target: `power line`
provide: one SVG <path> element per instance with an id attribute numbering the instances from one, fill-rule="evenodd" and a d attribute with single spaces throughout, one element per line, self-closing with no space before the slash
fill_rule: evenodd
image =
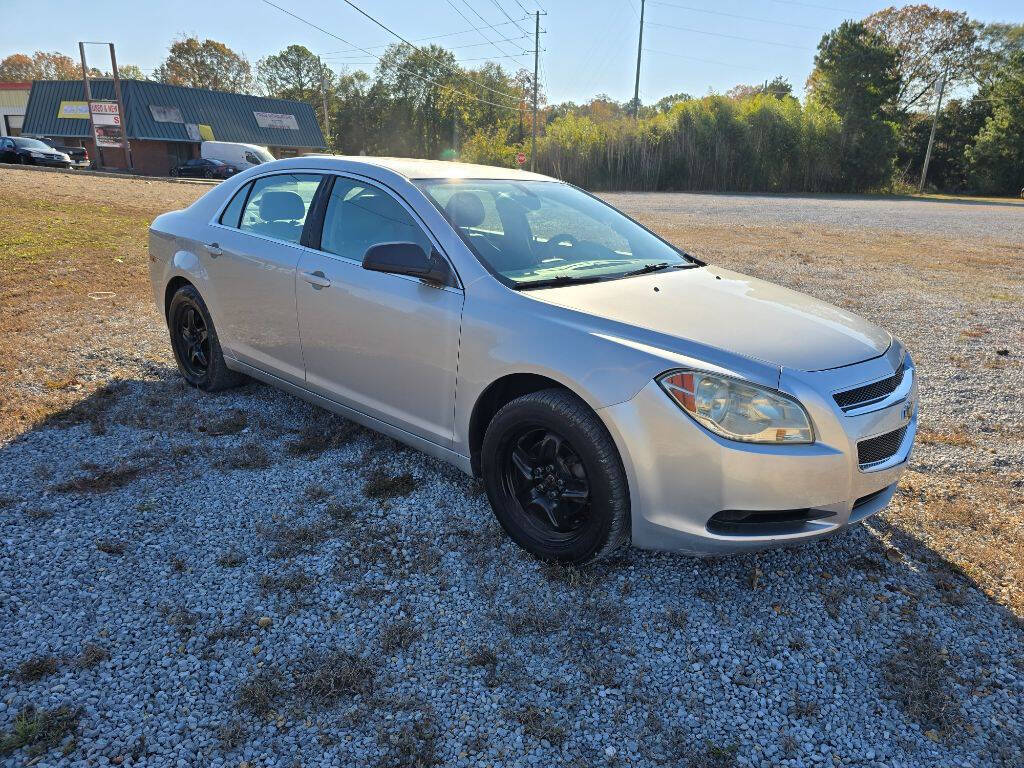
<path id="1" fill-rule="evenodd" d="M 518 102 L 517 98 L 507 92 L 492 88 L 483 83 L 477 81 L 463 72 L 454 71 L 447 63 L 430 55 L 417 46 L 365 11 L 350 0 L 341 0 L 346 4 L 383 29 L 428 58 L 467 80 L 482 88 L 512 101 Z"/>
<path id="2" fill-rule="evenodd" d="M 515 22 L 502 5 L 496 0 L 491 0 L 492 4 L 511 22 L 515 24 L 518 29 L 526 34 L 526 30 L 519 26 L 518 22 Z"/>
<path id="3" fill-rule="evenodd" d="M 452 0 L 446 0 L 452 8 L 466 23 L 471 25 L 474 30 L 485 40 L 497 50 L 504 55 L 508 55 L 506 51 L 484 33 L 482 29 L 476 26 L 462 11 Z M 484 26 L 488 26 L 495 31 L 497 26 L 504 26 L 502 25 L 486 25 Z"/>
<path id="4" fill-rule="evenodd" d="M 677 4 L 660 0 L 648 0 L 654 4 L 694 12 L 725 17 L 778 25 L 810 30 L 818 32 L 823 31 L 819 27 L 775 20 L 771 19 L 736 14 L 720 11 L 709 10 Z"/>
<path id="5" fill-rule="evenodd" d="M 711 36 L 764 44 L 804 51 L 812 50 L 805 47 L 774 41 L 713 32 L 692 28 L 652 22 L 646 22 L 651 26 L 683 31 Z"/>
<path id="6" fill-rule="evenodd" d="M 513 42 L 497 31 L 496 26 L 487 21 L 468 0 L 462 0 L 462 3 L 487 27 L 495 31 L 499 38 L 506 42 Z M 505 51 L 502 49 L 495 43 L 496 48 L 504 53 Z"/>
<path id="7" fill-rule="evenodd" d="M 418 73 L 396 64 L 388 64 L 379 56 L 367 50 L 360 48 L 350 41 L 278 5 L 270 0 L 261 0 L 264 4 L 268 5 L 338 41 L 349 46 L 353 46 L 365 53 L 380 64 L 399 70 L 421 81 L 442 89 L 446 89 L 452 92 L 488 105 L 513 111 L 518 111 L 518 107 L 502 103 L 496 103 L 467 92 L 458 89 L 448 84 L 437 82 Z"/>
<path id="8" fill-rule="evenodd" d="M 423 42 L 470 33 L 478 30 L 474 27 L 470 29 L 419 38 L 414 38 L 414 42 Z M 353 48 L 335 51 L 329 51 L 325 54 L 345 53 L 359 49 Z M 394 43 L 385 43 L 378 45 L 368 46 L 369 49 L 385 48 Z M 503 22 L 494 26 L 507 26 L 513 22 Z M 529 37 L 528 31 L 524 36 Z"/>
<path id="9" fill-rule="evenodd" d="M 346 54 L 358 53 L 361 49 L 352 48 L 336 51 L 324 53 L 325 58 L 329 56 L 336 58 L 346 58 Z M 488 45 L 488 42 L 478 43 L 467 44 L 455 46 L 446 46 L 445 49 L 451 51 L 467 48 L 478 47 Z M 367 50 L 387 48 L 396 43 L 393 43 L 377 46 L 369 46 Z M 516 39 L 521 40 L 533 36 L 524 35 Z M 359 58 L 356 56 L 348 56 L 351 58 Z"/>

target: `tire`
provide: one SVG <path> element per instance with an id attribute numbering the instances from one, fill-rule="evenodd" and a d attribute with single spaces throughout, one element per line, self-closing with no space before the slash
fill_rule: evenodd
<path id="1" fill-rule="evenodd" d="M 204 172 L 204 178 L 207 179 L 212 179 L 214 174 L 210 171 L 208 170 Z"/>
<path id="2" fill-rule="evenodd" d="M 177 168 L 171 168 L 169 171 L 169 176 L 173 177 L 177 177 L 178 176 L 178 172 Z"/>
<path id="3" fill-rule="evenodd" d="M 214 392 L 237 386 L 245 381 L 245 376 L 228 368 L 225 362 L 216 332 L 207 307 L 196 289 L 189 284 L 180 288 L 174 295 L 170 303 L 167 318 L 172 347 L 179 370 L 188 384 L 207 392 Z"/>
<path id="4" fill-rule="evenodd" d="M 502 527 L 516 543 L 542 560 L 581 563 L 606 558 L 629 542 L 630 512 L 628 485 L 621 459 L 608 431 L 587 404 L 566 389 L 548 389 L 521 396 L 502 407 L 488 425 L 481 450 L 482 473 L 490 503 Z"/>

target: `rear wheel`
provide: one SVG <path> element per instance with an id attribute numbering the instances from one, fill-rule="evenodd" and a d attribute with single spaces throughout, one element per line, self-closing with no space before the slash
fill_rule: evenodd
<path id="1" fill-rule="evenodd" d="M 212 392 L 240 385 L 245 379 L 244 375 L 231 370 L 226 365 L 213 323 L 206 306 L 198 292 L 193 286 L 187 285 L 179 289 L 173 296 L 168 311 L 168 323 L 174 355 L 180 371 L 189 384 L 205 391 Z"/>
<path id="2" fill-rule="evenodd" d="M 177 168 L 171 168 L 169 172 L 170 177 L 174 177 L 178 176 L 178 172 Z"/>
<path id="3" fill-rule="evenodd" d="M 213 175 L 212 171 L 208 170 L 207 169 L 204 173 L 204 178 L 208 179 L 212 179 Z"/>
<path id="4" fill-rule="evenodd" d="M 628 488 L 620 457 L 604 425 L 584 402 L 566 390 L 550 389 L 521 396 L 502 407 L 489 424 L 482 445 L 481 462 L 486 489 L 497 518 L 510 537 L 529 552 L 543 559 L 579 563 L 607 557 L 629 541 L 629 507 Z"/>

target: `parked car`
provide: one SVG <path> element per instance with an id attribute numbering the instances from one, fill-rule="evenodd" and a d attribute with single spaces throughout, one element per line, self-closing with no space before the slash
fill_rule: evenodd
<path id="1" fill-rule="evenodd" d="M 150 269 L 155 301 L 168 322 L 171 344 L 181 373 L 190 385 L 213 392 L 255 377 L 405 442 L 481 478 L 499 523 L 517 543 L 541 558 L 577 562 L 606 556 L 628 541 L 639 547 L 711 554 L 793 543 L 832 533 L 879 511 L 890 502 L 914 444 L 918 418 L 916 371 L 905 345 L 881 328 L 841 308 L 743 274 L 700 262 L 595 197 L 551 178 L 522 171 L 445 162 L 374 158 L 303 157 L 260 165 L 213 189 L 187 209 L 158 216 L 150 228 Z"/>
<path id="2" fill-rule="evenodd" d="M 221 161 L 242 170 L 271 161 L 275 159 L 266 147 L 244 143 L 213 141 L 204 141 L 201 145 L 201 157 Z"/>
<path id="3" fill-rule="evenodd" d="M 60 142 L 60 140 L 48 137 L 39 137 L 41 141 L 57 151 L 68 155 L 74 168 L 88 168 L 92 165 L 86 148 L 78 146 L 67 146 Z"/>
<path id="4" fill-rule="evenodd" d="M 0 137 L 0 162 L 69 168 L 73 165 L 71 159 L 67 154 L 58 151 L 41 141 L 26 137 Z"/>
<path id="5" fill-rule="evenodd" d="M 218 178 L 223 179 L 228 178 L 237 172 L 236 168 L 218 160 L 204 159 L 200 158 L 189 160 L 182 164 L 172 167 L 170 171 L 170 176 L 193 177 L 211 179 Z"/>

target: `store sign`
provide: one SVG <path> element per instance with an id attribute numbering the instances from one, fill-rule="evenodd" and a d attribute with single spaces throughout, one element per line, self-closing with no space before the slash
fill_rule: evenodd
<path id="1" fill-rule="evenodd" d="M 61 101 L 57 114 L 57 119 L 89 119 L 89 106 L 87 101 Z"/>
<path id="2" fill-rule="evenodd" d="M 293 130 L 298 131 L 299 127 L 295 116 L 291 114 L 285 114 L 253 111 L 258 126 L 262 128 L 271 128 Z"/>
<path id="3" fill-rule="evenodd" d="M 158 122 L 173 123 L 184 123 L 183 117 L 179 108 L 172 106 L 149 105 L 150 111 L 154 120 Z"/>
<path id="4" fill-rule="evenodd" d="M 124 146 L 124 134 L 117 102 L 106 101 L 92 101 L 89 105 L 96 137 L 96 142 L 99 147 L 106 148 L 119 148 Z"/>

